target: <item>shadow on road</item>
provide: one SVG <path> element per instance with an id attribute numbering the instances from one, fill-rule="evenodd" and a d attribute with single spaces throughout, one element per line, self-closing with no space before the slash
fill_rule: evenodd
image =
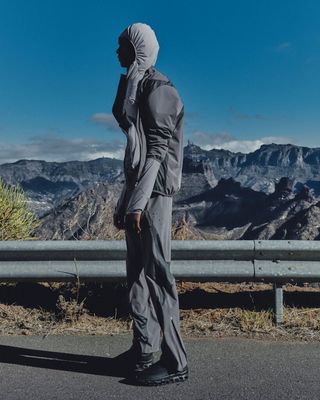
<path id="1" fill-rule="evenodd" d="M 130 374 L 130 364 L 127 358 L 128 356 L 127 351 L 113 358 L 94 356 L 65 353 L 40 350 L 17 347 L 12 346 L 0 345 L 0 363 L 5 363 L 49 369 L 78 372 L 88 374 L 119 377 L 125 378 L 125 380 L 119 381 L 123 383 L 133 383 Z"/>

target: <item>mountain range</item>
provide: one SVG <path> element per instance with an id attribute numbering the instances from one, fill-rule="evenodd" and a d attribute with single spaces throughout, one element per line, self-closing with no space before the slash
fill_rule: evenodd
<path id="1" fill-rule="evenodd" d="M 252 153 L 235 153 L 221 149 L 205 150 L 189 141 L 184 148 L 183 172 L 181 189 L 173 198 L 173 222 L 185 220 L 203 237 L 222 239 L 251 239 L 255 238 L 276 239 L 319 239 L 320 215 L 320 148 L 311 148 L 287 144 L 273 144 L 263 145 Z M 35 233 L 46 239 L 81 239 L 86 226 L 97 239 L 106 226 L 112 224 L 112 212 L 124 182 L 123 161 L 112 158 L 99 158 L 91 161 L 48 162 L 41 160 L 21 160 L 0 165 L 0 175 L 6 183 L 21 186 L 25 193 L 31 210 L 40 218 L 41 224 Z"/>

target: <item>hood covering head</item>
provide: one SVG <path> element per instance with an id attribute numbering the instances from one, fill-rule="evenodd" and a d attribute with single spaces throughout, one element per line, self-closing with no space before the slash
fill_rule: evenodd
<path id="1" fill-rule="evenodd" d="M 126 28 L 120 35 L 119 37 L 123 37 L 129 40 L 132 44 L 135 50 L 135 59 L 128 69 L 127 76 L 127 87 L 125 99 L 125 102 L 132 104 L 136 103 L 136 94 L 139 81 L 143 78 L 145 71 L 156 63 L 159 49 L 159 45 L 154 30 L 148 25 L 144 23 L 134 23 Z"/>

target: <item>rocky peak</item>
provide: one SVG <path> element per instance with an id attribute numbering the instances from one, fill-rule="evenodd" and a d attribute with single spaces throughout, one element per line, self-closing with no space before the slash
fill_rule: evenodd
<path id="1" fill-rule="evenodd" d="M 275 183 L 275 188 L 274 192 L 269 195 L 269 199 L 270 201 L 281 200 L 286 200 L 293 196 L 293 180 L 288 177 L 282 177 L 279 181 Z"/>
<path id="2" fill-rule="evenodd" d="M 302 200 L 310 202 L 312 202 L 314 201 L 314 197 L 311 192 L 309 187 L 305 185 L 304 184 L 296 195 L 295 198 L 297 200 Z"/>
<path id="3" fill-rule="evenodd" d="M 280 194 L 288 195 L 292 192 L 293 186 L 293 180 L 288 177 L 282 177 L 279 181 L 275 183 L 275 193 Z"/>
<path id="4" fill-rule="evenodd" d="M 239 192 L 240 189 L 241 191 L 241 183 L 235 180 L 235 179 L 231 177 L 229 178 L 221 178 L 217 184 L 216 188 L 216 191 L 220 191 L 226 193 L 232 193 Z"/>
<path id="5" fill-rule="evenodd" d="M 204 154 L 206 151 L 199 146 L 194 144 L 192 141 L 188 139 L 187 145 L 184 148 L 184 156 L 193 155 L 197 155 Z"/>
<path id="6" fill-rule="evenodd" d="M 268 166 L 283 167 L 304 167 L 306 159 L 310 151 L 310 149 L 306 147 L 299 146 L 288 143 L 289 144 L 278 144 L 273 143 L 269 144 L 264 144 L 258 149 L 249 155 L 247 162 L 252 165 L 255 164 Z M 317 151 L 319 149 L 313 149 Z"/>

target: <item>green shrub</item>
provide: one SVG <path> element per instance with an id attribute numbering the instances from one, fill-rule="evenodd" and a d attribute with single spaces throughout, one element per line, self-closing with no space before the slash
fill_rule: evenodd
<path id="1" fill-rule="evenodd" d="M 12 186 L 5 183 L 0 176 L 0 240 L 17 240 L 32 239 L 30 235 L 33 229 L 39 225 L 39 222 L 37 218 L 29 209 L 25 195 L 22 188 L 19 186 Z"/>

